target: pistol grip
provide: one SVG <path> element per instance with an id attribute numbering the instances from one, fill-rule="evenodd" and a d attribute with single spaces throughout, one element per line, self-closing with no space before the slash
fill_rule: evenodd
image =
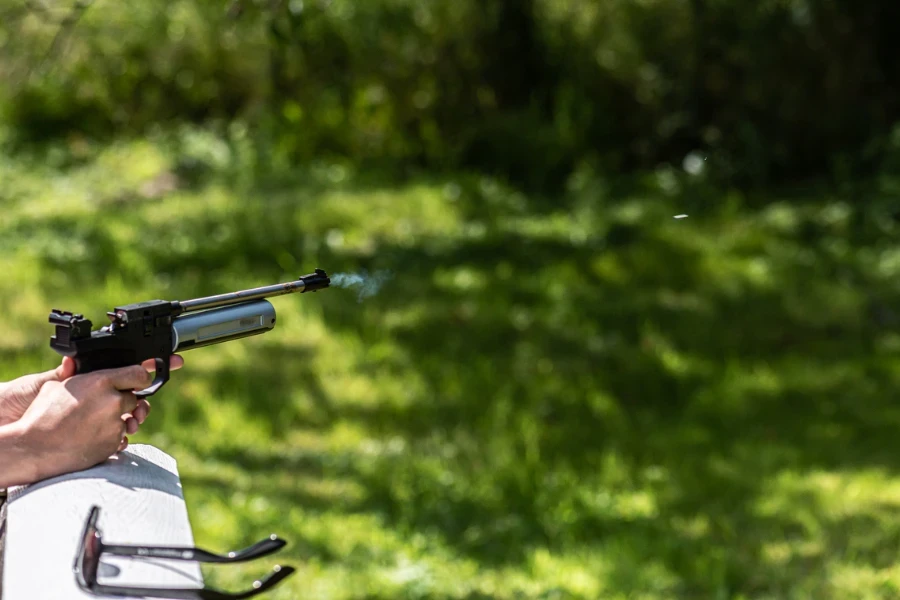
<path id="1" fill-rule="evenodd" d="M 156 367 L 154 380 L 149 387 L 143 390 L 135 391 L 134 395 L 139 398 L 143 398 L 151 396 L 157 392 L 169 379 L 170 371 L 169 359 L 168 358 L 154 358 Z"/>

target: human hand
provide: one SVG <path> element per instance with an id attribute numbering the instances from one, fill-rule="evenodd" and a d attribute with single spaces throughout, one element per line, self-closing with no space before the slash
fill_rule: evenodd
<path id="1" fill-rule="evenodd" d="M 134 411 L 130 414 L 123 415 L 125 422 L 127 436 L 123 436 L 117 452 L 121 452 L 127 448 L 129 441 L 127 435 L 134 435 L 138 430 L 140 425 L 143 424 L 149 413 L 151 408 L 150 402 L 146 398 L 142 398 L 137 400 L 137 405 Z M 176 370 L 181 368 L 184 364 L 183 358 L 178 355 L 172 355 L 170 359 L 170 370 Z M 155 371 L 155 359 L 150 359 L 142 363 L 143 368 L 150 372 Z"/>
<path id="2" fill-rule="evenodd" d="M 143 389 L 151 383 L 151 376 L 142 364 L 128 367 L 105 370 L 70 377 L 62 381 L 46 381 L 17 424 L 23 431 L 22 442 L 33 459 L 37 480 L 56 475 L 86 469 L 102 462 L 122 447 L 124 435 L 129 428 L 128 419 L 137 420 L 134 414 L 138 407 L 138 400 L 132 391 Z"/>
<path id="3" fill-rule="evenodd" d="M 58 368 L 40 373 L 25 375 L 8 382 L 0 383 L 0 426 L 12 423 L 20 419 L 37 395 L 42 385 L 48 381 L 61 381 L 73 375 L 75 370 L 74 362 L 71 358 L 65 357 Z"/>
<path id="4" fill-rule="evenodd" d="M 75 375 L 75 361 L 69 357 L 63 357 L 61 364 L 55 369 L 40 373 L 27 375 L 5 383 L 0 383 L 0 426 L 12 423 L 20 419 L 24 414 L 44 384 L 50 381 L 63 381 Z M 137 430 L 138 426 L 144 422 L 150 410 L 150 404 L 143 398 L 138 404 L 132 417 L 126 423 L 126 430 L 129 435 L 133 435 Z M 181 356 L 173 355 L 170 360 L 170 370 L 178 370 L 185 364 Z M 155 369 L 155 361 L 151 359 L 143 362 L 144 368 L 149 371 Z"/>

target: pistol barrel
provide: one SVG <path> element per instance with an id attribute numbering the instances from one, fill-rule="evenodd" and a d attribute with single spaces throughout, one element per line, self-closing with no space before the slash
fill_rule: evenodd
<path id="1" fill-rule="evenodd" d="M 314 291 L 328 287 L 330 283 L 330 279 L 324 270 L 316 269 L 314 273 L 302 276 L 298 280 L 294 281 L 205 297 L 183 301 L 174 302 L 176 314 L 203 310 L 263 299 L 270 297 L 292 293 Z"/>

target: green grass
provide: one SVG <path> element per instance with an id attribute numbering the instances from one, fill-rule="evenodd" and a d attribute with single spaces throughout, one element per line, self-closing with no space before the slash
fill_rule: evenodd
<path id="1" fill-rule="evenodd" d="M 873 203 L 863 210 L 826 196 L 772 201 L 752 210 L 746 200 L 667 174 L 628 187 L 583 177 L 560 199 L 528 198 L 478 176 L 388 184 L 338 165 L 317 166 L 256 185 L 243 178 L 236 149 L 197 133 L 188 149 L 212 166 L 180 188 L 156 195 L 147 182 L 176 167 L 177 155 L 163 142 L 122 143 L 47 168 L 36 160 L 7 158 L 0 167 L 0 244 L 4 266 L 0 304 L 6 316 L 0 351 L 2 379 L 52 367 L 58 358 L 47 346 L 49 308 L 76 310 L 98 320 L 115 304 L 153 298 L 182 299 L 288 280 L 319 266 L 331 272 L 390 271 L 393 279 L 377 295 L 360 301 L 353 289 L 274 299 L 280 325 L 270 334 L 186 353 L 186 365 L 155 399 L 153 413 L 133 442 L 156 444 L 178 459 L 197 544 L 215 549 L 241 546 L 275 531 L 291 542 L 279 561 L 300 571 L 271 598 L 348 599 L 884 598 L 900 594 L 900 487 L 897 317 L 899 262 L 893 220 Z M 268 564 L 206 569 L 208 583 L 230 588 L 265 570 Z"/>

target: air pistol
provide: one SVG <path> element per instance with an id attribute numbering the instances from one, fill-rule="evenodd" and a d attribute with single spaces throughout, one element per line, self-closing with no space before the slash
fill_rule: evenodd
<path id="1" fill-rule="evenodd" d="M 177 352 L 264 333 L 274 328 L 276 321 L 275 308 L 266 298 L 279 295 L 315 291 L 329 287 L 330 279 L 324 270 L 316 269 L 314 273 L 302 276 L 295 281 L 182 301 L 151 300 L 117 307 L 106 314 L 111 323 L 92 332 L 92 322 L 81 315 L 53 309 L 48 320 L 55 326 L 55 335 L 51 336 L 50 347 L 58 353 L 75 359 L 76 374 L 140 364 L 149 359 L 155 359 L 155 377 L 149 388 L 134 392 L 139 398 L 154 395 L 169 379 L 169 359 Z"/>

